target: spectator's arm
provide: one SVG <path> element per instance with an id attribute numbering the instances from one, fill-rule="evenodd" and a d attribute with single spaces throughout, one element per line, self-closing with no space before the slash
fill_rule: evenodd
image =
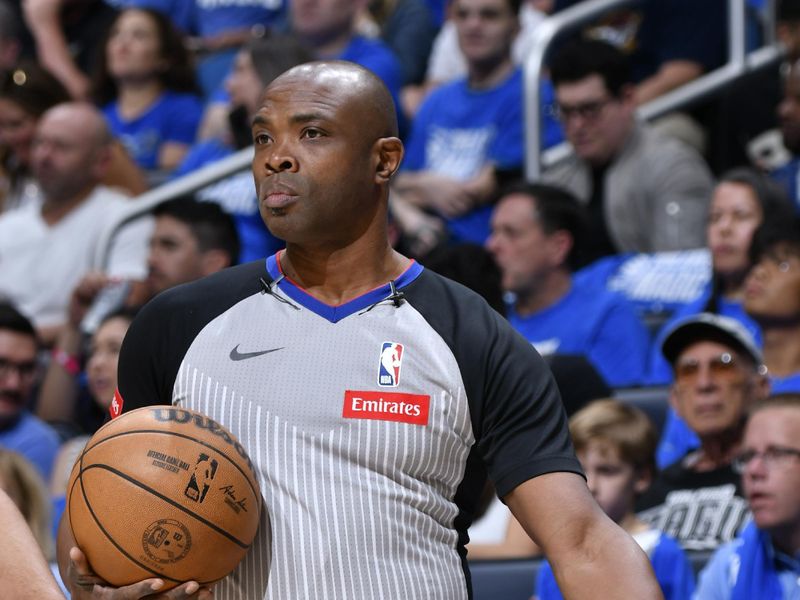
<path id="1" fill-rule="evenodd" d="M 650 199 L 653 204 L 652 221 L 649 226 L 652 238 L 652 252 L 700 248 L 706 246 L 706 227 L 708 208 L 713 187 L 712 176 L 703 158 L 691 149 L 683 146 L 679 149 L 664 153 L 661 158 L 662 162 L 655 168 L 651 169 L 647 179 Z"/>
<path id="2" fill-rule="evenodd" d="M 481 543 L 475 544 L 471 543 L 467 546 L 469 559 L 494 559 L 517 558 L 527 558 L 541 555 L 541 550 L 528 535 L 516 519 L 510 515 L 503 540 L 497 543 Z"/>
<path id="3" fill-rule="evenodd" d="M 637 105 L 641 105 L 685 84 L 699 77 L 703 72 L 703 67 L 699 63 L 686 60 L 673 60 L 663 64 L 655 74 L 638 84 L 635 91 L 635 101 Z"/>
<path id="4" fill-rule="evenodd" d="M 71 56 L 66 38 L 60 22 L 60 10 L 64 0 L 23 0 L 22 4 L 24 19 L 35 41 L 37 57 L 40 63 L 56 77 L 60 80 L 74 98 L 79 99 L 85 99 L 88 95 L 90 85 L 88 77 L 79 69 Z"/>
<path id="5" fill-rule="evenodd" d="M 531 538 L 541 546 L 547 556 L 564 597 L 568 600 L 591 597 L 609 600 L 626 600 L 632 598 L 643 600 L 657 600 L 663 597 L 646 555 L 629 535 L 606 516 L 592 498 L 586 484 L 579 475 L 567 472 L 553 472 L 529 479 L 512 490 L 504 499 Z"/>
<path id="6" fill-rule="evenodd" d="M 5 492 L 0 491 L 0 528 L 4 533 L 3 549 L 0 553 L 0 589 L 5 597 L 20 600 L 52 600 L 64 598 L 28 526 L 17 508 Z"/>
<path id="7" fill-rule="evenodd" d="M 111 144 L 111 157 L 107 171 L 103 179 L 103 184 L 109 187 L 120 189 L 133 196 L 141 194 L 148 190 L 147 180 L 143 172 L 133 160 L 122 145 L 118 141 Z"/>

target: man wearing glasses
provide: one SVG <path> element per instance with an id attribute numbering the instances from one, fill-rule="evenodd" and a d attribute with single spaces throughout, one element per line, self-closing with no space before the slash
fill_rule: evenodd
<path id="1" fill-rule="evenodd" d="M 58 435 L 52 428 L 28 412 L 27 407 L 37 374 L 37 339 L 32 323 L 7 302 L 0 302 L 0 447 L 18 452 L 35 465 L 44 479 L 48 480 L 59 445 Z"/>
<path id="2" fill-rule="evenodd" d="M 800 394 L 776 395 L 752 408 L 741 449 L 733 463 L 742 476 L 742 484 L 753 518 L 737 538 L 719 549 L 701 574 L 697 597 L 703 600 L 732 600 L 757 598 L 761 600 L 800 600 Z"/>
<path id="3" fill-rule="evenodd" d="M 573 149 L 573 154 L 544 173 L 543 180 L 568 189 L 587 205 L 592 216 L 592 230 L 589 238 L 592 258 L 623 252 L 651 252 L 697 248 L 705 245 L 705 224 L 712 183 L 711 175 L 701 156 L 688 146 L 674 139 L 661 136 L 636 119 L 635 87 L 632 82 L 628 60 L 623 53 L 607 43 L 595 40 L 582 40 L 566 45 L 551 62 L 551 75 L 564 132 Z"/>
<path id="4" fill-rule="evenodd" d="M 677 539 L 687 551 L 709 551 L 734 538 L 747 516 L 747 505 L 732 461 L 740 452 L 746 414 L 751 404 L 766 397 L 769 390 L 761 353 L 748 331 L 733 319 L 708 313 L 701 313 L 677 322 L 664 340 L 661 350 L 673 368 L 674 378 L 670 399 L 672 406 L 699 438 L 702 445 L 662 471 L 639 503 L 640 517 L 650 525 Z"/>

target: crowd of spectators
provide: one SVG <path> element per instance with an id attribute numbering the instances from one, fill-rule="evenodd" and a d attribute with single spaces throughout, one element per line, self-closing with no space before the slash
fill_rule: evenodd
<path id="1" fill-rule="evenodd" d="M 799 571 L 800 499 L 774 519 L 769 504 L 777 470 L 800 472 L 800 439 L 770 433 L 765 423 L 785 414 L 788 425 L 797 426 L 800 368 L 800 0 L 778 0 L 774 24 L 766 2 L 745 0 L 749 49 L 778 38 L 783 57 L 695 104 L 647 124 L 636 115 L 638 107 L 721 66 L 727 53 L 728 0 L 644 0 L 559 37 L 549 51 L 540 84 L 541 147 L 567 142 L 571 151 L 532 182 L 525 181 L 523 64 L 542 21 L 582 0 L 0 0 L 0 483 L 30 523 L 46 558 L 53 559 L 48 527 L 63 509 L 66 475 L 87 438 L 103 423 L 116 388 L 116 362 L 124 334 L 138 308 L 159 292 L 236 264 L 275 255 L 284 245 L 265 228 L 250 172 L 232 175 L 113 229 L 143 193 L 250 146 L 250 124 L 265 86 L 289 67 L 313 60 L 349 60 L 376 72 L 393 95 L 406 154 L 390 195 L 392 240 L 400 251 L 480 292 L 551 364 L 565 402 L 578 455 L 601 507 L 648 550 L 668 598 L 689 598 L 696 584 L 683 553 L 721 551 L 698 582 L 698 598 L 733 598 L 765 580 L 779 599 L 786 569 Z M 475 556 L 535 556 L 538 551 L 497 501 L 490 511 L 496 538 L 476 532 Z M 560 598 L 552 573 L 543 568 L 536 587 L 541 598 Z M 744 558 L 760 562 L 756 575 L 741 566 L 731 592 L 724 570 Z M 638 390 L 659 403 L 640 414 L 634 407 Z"/>

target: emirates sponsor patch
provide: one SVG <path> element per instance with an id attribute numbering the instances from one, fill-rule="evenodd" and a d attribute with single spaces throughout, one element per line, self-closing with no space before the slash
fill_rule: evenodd
<path id="1" fill-rule="evenodd" d="M 430 396 L 404 393 L 394 393 L 378 391 L 359 391 L 347 390 L 345 393 L 342 417 L 349 419 L 366 419 L 399 422 L 423 426 L 428 425 Z"/>

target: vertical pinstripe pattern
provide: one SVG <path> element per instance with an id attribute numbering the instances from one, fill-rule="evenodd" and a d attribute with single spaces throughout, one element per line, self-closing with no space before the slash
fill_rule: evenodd
<path id="1" fill-rule="evenodd" d="M 467 401 L 457 364 L 447 346 L 410 305 L 379 307 L 332 324 L 306 310 L 297 311 L 265 295 L 249 297 L 208 324 L 199 334 L 185 356 L 174 386 L 173 402 L 205 412 L 227 426 L 243 443 L 260 473 L 266 517 L 255 544 L 235 572 L 217 586 L 215 597 L 222 600 L 318 598 L 322 599 L 427 598 L 466 599 L 466 588 L 452 523 L 459 512 L 452 499 L 463 476 L 467 455 L 474 440 Z M 430 395 L 430 414 L 427 426 L 341 417 L 345 390 L 381 391 L 376 385 L 381 344 L 388 339 L 405 345 L 400 386 L 390 392 Z M 237 343 L 243 353 L 281 348 L 268 354 L 235 362 L 227 356 Z"/>

